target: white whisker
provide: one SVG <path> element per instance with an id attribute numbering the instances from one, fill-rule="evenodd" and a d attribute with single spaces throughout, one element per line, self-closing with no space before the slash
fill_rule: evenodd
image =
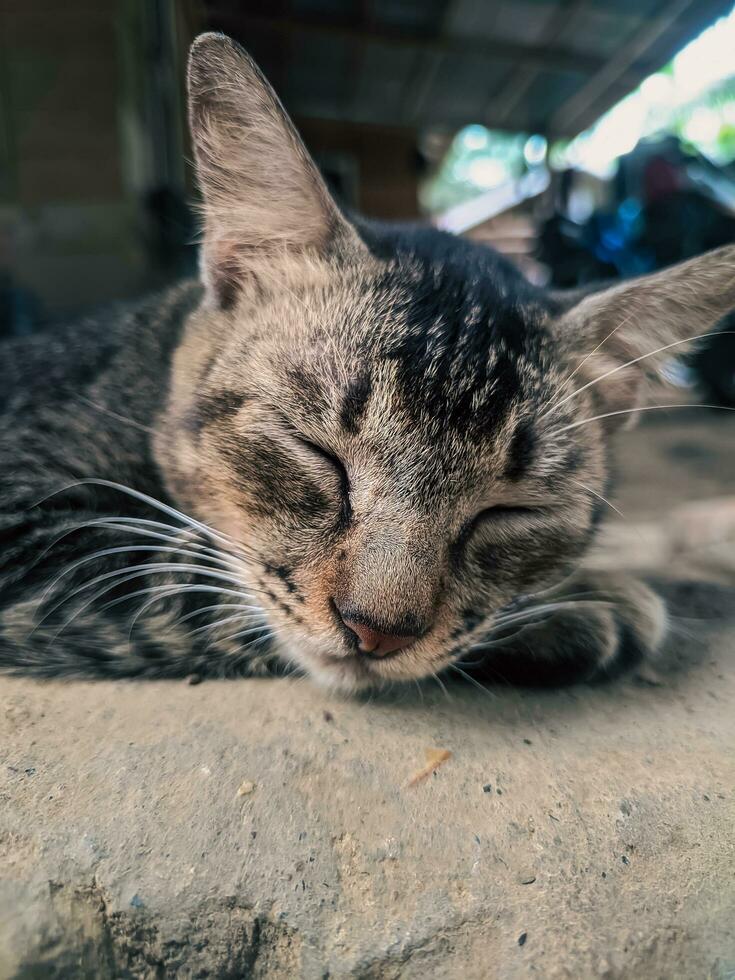
<path id="1" fill-rule="evenodd" d="M 432 672 L 430 676 L 434 679 L 444 694 L 445 698 L 449 701 L 453 701 L 446 686 L 436 672 Z"/>
<path id="2" fill-rule="evenodd" d="M 564 404 L 584 391 L 623 370 L 651 357 L 664 352 L 695 341 L 721 335 L 725 333 L 733 334 L 733 331 L 725 331 L 721 332 L 709 332 L 701 335 L 697 335 L 665 345 L 641 355 L 611 369 L 562 398 L 539 417 L 543 419 L 556 410 Z"/>
<path id="3" fill-rule="evenodd" d="M 182 616 L 179 623 L 188 621 L 196 617 L 210 612 L 226 610 L 230 611 L 235 610 L 248 610 L 252 608 L 251 606 L 246 606 L 235 603 L 224 602 L 226 603 L 218 603 L 198 608 Z"/>
<path id="4" fill-rule="evenodd" d="M 52 497 L 71 489 L 82 486 L 98 486 L 116 490 L 149 505 L 188 526 L 202 531 L 214 539 L 222 541 L 229 547 L 233 546 L 237 547 L 237 542 L 228 536 L 214 529 L 208 525 L 189 516 L 175 508 L 156 499 L 142 492 L 113 481 L 102 479 L 89 478 L 74 482 L 41 498 L 33 506 L 37 506 Z"/>
<path id="5" fill-rule="evenodd" d="M 162 563 L 149 563 L 113 570 L 100 575 L 74 589 L 48 612 L 53 613 L 60 605 L 82 592 L 105 581 L 111 581 L 109 588 L 113 588 L 120 584 L 148 574 L 161 574 L 188 573 L 216 579 L 232 585 L 241 584 L 234 576 L 225 575 L 215 570 L 188 564 Z"/>
<path id="6" fill-rule="evenodd" d="M 233 633 L 220 638 L 220 641 L 223 642 L 255 634 L 263 633 L 264 630 L 267 630 L 270 636 L 275 636 L 276 632 L 268 623 L 264 622 L 256 626 L 252 626 L 242 630 L 239 630 Z"/>
<path id="7" fill-rule="evenodd" d="M 565 380 L 561 388 L 566 387 L 589 359 L 597 353 L 612 336 L 632 319 L 635 311 L 629 314 L 598 343 L 596 347 L 583 358 L 583 359 Z M 553 411 L 556 405 L 550 407 L 550 411 Z"/>
<path id="8" fill-rule="evenodd" d="M 244 645 L 243 652 L 250 652 L 258 645 L 269 642 L 275 638 L 278 634 L 274 631 L 269 631 L 266 635 L 256 639 Z"/>
<path id="9" fill-rule="evenodd" d="M 186 634 L 188 636 L 193 636 L 202 633 L 211 632 L 227 624 L 235 621 L 239 621 L 241 625 L 249 625 L 258 620 L 262 625 L 264 618 L 261 610 L 261 615 L 254 614 L 247 616 L 242 612 L 237 613 L 221 619 L 198 627 Z"/>
<path id="10" fill-rule="evenodd" d="M 133 566 L 108 572 L 80 586 L 61 598 L 61 600 L 53 605 L 36 625 L 30 635 L 47 619 L 62 606 L 76 595 L 105 581 L 110 582 L 108 586 L 83 605 L 78 612 L 86 608 L 112 588 L 145 575 L 179 572 L 188 572 L 206 577 L 213 578 L 232 584 L 239 585 L 239 581 L 233 577 L 224 575 L 214 570 L 203 568 L 198 566 L 182 564 L 149 563 L 143 565 Z M 234 594 L 242 596 L 242 591 Z"/>
<path id="11" fill-rule="evenodd" d="M 157 545 L 136 545 L 134 546 L 120 546 L 95 552 L 67 566 L 45 589 L 42 598 L 42 602 L 56 588 L 63 578 L 83 565 L 95 560 L 119 554 L 145 552 L 159 554 L 170 553 L 198 559 L 201 557 L 198 553 L 181 548 L 162 547 Z M 209 562 L 216 562 L 227 569 L 232 566 L 223 559 L 208 558 Z"/>
<path id="12" fill-rule="evenodd" d="M 230 594 L 241 597 L 245 597 L 243 593 L 233 591 L 214 586 L 191 584 L 171 586 L 160 585 L 151 587 L 133 592 L 106 603 L 101 609 L 106 609 L 131 599 L 139 595 L 157 592 L 157 599 L 165 598 L 187 592 L 205 592 L 221 594 Z M 83 612 L 109 591 L 109 587 L 105 587 L 80 606 L 61 625 L 50 640 L 51 643 L 55 642 L 64 630 Z M 30 635 L 34 633 L 40 626 L 62 603 L 44 616 L 34 627 Z M 130 578 L 140 577 L 135 575 Z"/>
<path id="13" fill-rule="evenodd" d="M 77 400 L 88 405 L 101 413 L 131 426 L 139 430 L 155 436 L 157 434 L 153 428 L 121 415 L 104 406 L 100 405 L 81 395 L 77 395 Z"/>
<path id="14" fill-rule="evenodd" d="M 604 599 L 586 598 L 584 593 L 579 596 L 561 600 L 557 602 L 546 603 L 500 617 L 488 626 L 490 637 L 480 643 L 471 644 L 465 649 L 469 650 L 484 649 L 489 645 L 494 646 L 500 645 L 497 639 L 491 638 L 493 632 L 520 623 L 526 623 L 531 624 L 537 616 L 586 606 L 609 607 L 615 608 L 618 604 L 610 598 Z"/>
<path id="15" fill-rule="evenodd" d="M 719 410 L 731 412 L 735 409 L 727 406 L 693 403 L 686 404 L 677 404 L 665 405 L 645 406 L 605 413 L 589 418 L 570 423 L 555 430 L 555 434 L 560 434 L 574 429 L 589 423 L 598 421 L 617 416 L 627 415 L 633 413 L 658 410 L 699 408 L 713 410 Z"/>
<path id="16" fill-rule="evenodd" d="M 128 533 L 132 533 L 136 530 L 142 535 L 153 536 L 155 532 L 139 528 L 138 525 L 149 525 L 169 529 L 173 534 L 161 534 L 161 540 L 173 540 L 183 533 L 201 536 L 201 532 L 156 521 L 118 516 L 111 516 L 78 523 L 64 531 L 40 552 L 33 561 L 32 568 L 36 565 L 56 546 L 65 538 L 81 530 L 89 528 L 99 527 L 104 529 L 108 527 Z M 190 547 L 204 548 L 193 542 L 187 542 Z M 127 525 L 124 527 L 117 527 L 123 524 Z"/>
<path id="17" fill-rule="evenodd" d="M 593 489 L 580 482 L 570 478 L 570 482 L 573 483 L 603 502 L 622 518 L 625 519 L 624 514 L 610 501 L 602 495 Z"/>
<path id="18" fill-rule="evenodd" d="M 247 555 L 240 545 L 237 551 L 211 547 L 192 539 L 196 536 L 201 539 L 203 535 L 202 531 L 185 527 L 170 525 L 160 522 L 136 518 L 108 517 L 94 521 L 86 522 L 82 527 L 98 526 L 128 533 L 137 533 L 143 536 L 165 541 L 179 540 L 185 538 L 182 542 L 183 546 L 195 548 L 206 554 L 225 560 Z M 152 530 L 152 528 L 167 529 L 167 530 Z"/>
<path id="19" fill-rule="evenodd" d="M 449 664 L 450 668 L 461 676 L 467 681 L 484 693 L 487 696 L 495 700 L 497 696 L 484 685 L 479 682 L 478 680 L 467 673 L 455 664 Z"/>
<path id="20" fill-rule="evenodd" d="M 101 606 L 102 611 L 124 603 L 136 597 L 154 592 L 158 592 L 162 598 L 190 592 L 214 593 L 218 595 L 227 595 L 247 599 L 253 597 L 239 591 L 226 589 L 216 586 L 192 583 L 181 584 L 171 583 L 156 585 L 133 591 L 109 601 Z M 90 604 L 110 590 L 106 588 L 95 595 L 87 604 Z M 258 610 L 260 606 L 244 606 L 240 608 Z"/>

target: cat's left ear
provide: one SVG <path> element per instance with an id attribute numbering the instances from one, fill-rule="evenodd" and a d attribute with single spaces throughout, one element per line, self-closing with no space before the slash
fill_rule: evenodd
<path id="1" fill-rule="evenodd" d="M 244 284 L 254 280 L 278 277 L 292 259 L 344 253 L 358 244 L 357 235 L 335 205 L 316 167 L 272 88 L 248 54 L 234 41 L 223 34 L 207 33 L 196 38 L 190 52 L 188 77 L 190 124 L 199 182 L 203 198 L 204 238 L 202 245 L 202 274 L 210 301 L 221 308 L 231 304 Z"/>
<path id="2" fill-rule="evenodd" d="M 696 344 L 698 338 L 710 332 L 721 318 L 735 308 L 735 245 L 723 247 L 654 274 L 621 283 L 605 290 L 585 296 L 564 313 L 558 321 L 557 337 L 577 380 L 575 388 L 587 383 L 599 402 L 602 414 L 611 413 L 606 422 L 611 429 L 631 418 L 627 410 L 642 405 L 646 377 L 656 377 L 656 365 Z"/>

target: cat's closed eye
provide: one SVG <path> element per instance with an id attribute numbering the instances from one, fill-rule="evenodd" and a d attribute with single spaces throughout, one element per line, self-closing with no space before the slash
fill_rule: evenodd
<path id="1" fill-rule="evenodd" d="M 545 508 L 523 505 L 517 505 L 497 504 L 483 509 L 472 520 L 470 526 L 471 531 L 482 528 L 490 528 L 494 526 L 510 527 L 525 520 L 542 517 L 546 512 Z"/>
<path id="2" fill-rule="evenodd" d="M 296 439 L 300 446 L 308 452 L 311 456 L 316 457 L 328 465 L 335 471 L 342 481 L 348 483 L 348 477 L 346 469 L 344 465 L 340 459 L 328 450 L 313 442 L 298 435 Z"/>
<path id="3" fill-rule="evenodd" d="M 351 512 L 349 475 L 343 462 L 333 453 L 321 446 L 301 436 L 296 436 L 295 440 L 311 457 L 318 460 L 329 467 L 339 480 L 342 505 L 342 514 L 340 518 L 344 521 L 349 520 Z"/>

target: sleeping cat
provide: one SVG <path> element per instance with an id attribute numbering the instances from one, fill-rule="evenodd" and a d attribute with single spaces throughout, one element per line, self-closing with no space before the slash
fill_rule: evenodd
<path id="1" fill-rule="evenodd" d="M 494 251 L 433 230 L 380 224 L 346 216 L 337 208 L 272 90 L 244 51 L 225 36 L 206 34 L 192 47 L 189 76 L 191 128 L 203 201 L 202 279 L 99 319 L 4 346 L 0 417 L 0 667 L 40 675 L 159 676 L 252 674 L 294 667 L 343 690 L 427 676 L 452 667 L 475 676 L 539 683 L 605 677 L 657 648 L 666 630 L 663 603 L 644 584 L 622 576 L 585 574 L 582 561 L 608 503 L 610 435 L 641 408 L 645 377 L 656 358 L 707 331 L 735 304 L 735 247 L 724 248 L 661 273 L 583 297 L 561 298 L 533 287 Z"/>

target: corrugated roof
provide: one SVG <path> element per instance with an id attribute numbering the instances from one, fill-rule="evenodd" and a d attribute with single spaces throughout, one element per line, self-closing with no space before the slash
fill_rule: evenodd
<path id="1" fill-rule="evenodd" d="M 717 18 L 731 10 L 733 0 L 488 0 L 247 0 L 205 0 L 207 26 L 231 33 L 249 49 L 274 84 L 292 115 L 396 126 L 446 125 L 453 128 L 473 121 L 515 130 L 540 132 L 552 137 L 576 135 Z"/>

